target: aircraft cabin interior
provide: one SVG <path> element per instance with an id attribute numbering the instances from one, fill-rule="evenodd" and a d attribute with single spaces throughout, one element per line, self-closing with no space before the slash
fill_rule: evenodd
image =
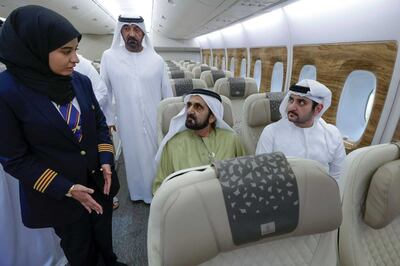
<path id="1" fill-rule="evenodd" d="M 134 16 L 143 18 L 145 26 L 146 49 L 153 49 L 163 60 L 163 71 L 172 95 L 161 100 L 154 111 L 154 145 L 147 148 L 155 151 L 164 144 L 175 118 L 186 105 L 185 97 L 192 89 L 204 89 L 219 93 L 223 109 L 223 121 L 238 137 L 247 155 L 236 160 L 219 161 L 180 170 L 168 176 L 149 202 L 131 200 L 127 157 L 131 156 L 120 139 L 130 138 L 140 142 L 139 137 L 121 132 L 123 118 L 116 116 L 117 131 L 112 131 L 116 169 L 119 179 L 118 205 L 112 214 L 113 249 L 119 260 L 129 265 L 178 265 L 331 266 L 400 265 L 400 0 L 106 0 L 0 0 L 0 20 L 4 26 L 12 10 L 27 5 L 36 5 L 48 8 L 64 16 L 81 34 L 77 53 L 88 60 L 102 78 L 104 54 L 112 47 L 120 17 Z M 280 107 L 292 85 L 306 79 L 319 82 L 331 90 L 331 103 L 321 119 L 337 128 L 341 136 L 346 155 L 340 177 L 335 180 L 318 161 L 305 158 L 267 154 L 261 160 L 256 150 L 264 128 L 283 119 Z M 0 165 L 0 266 L 30 265 L 35 266 L 70 265 L 60 246 L 60 240 L 51 228 L 31 229 L 22 225 L 18 181 L 9 175 Z M 223 172 L 236 172 L 227 182 L 239 186 L 250 176 L 258 176 L 242 191 L 225 188 Z M 118 113 L 123 109 L 117 91 L 107 90 L 112 111 Z M 157 70 L 155 65 L 141 72 L 145 76 Z M 125 62 L 111 66 L 115 73 L 123 68 Z M 144 128 L 145 134 L 149 134 L 141 121 L 131 127 Z M 155 163 L 150 159 L 141 169 L 152 167 Z M 8 71 L 2 62 L 0 50 L 0 72 Z M 146 105 L 140 100 L 133 100 L 134 105 Z M 4 145 L 0 144 L 0 162 L 2 155 Z M 135 71 L 148 64 L 136 65 Z M 280 182 L 286 183 L 281 187 L 273 187 Z"/>

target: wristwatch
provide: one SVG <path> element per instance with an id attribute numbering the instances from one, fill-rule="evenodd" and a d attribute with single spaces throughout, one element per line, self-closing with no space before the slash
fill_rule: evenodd
<path id="1" fill-rule="evenodd" d="M 65 196 L 70 197 L 72 197 L 72 194 L 71 193 L 74 188 L 75 185 L 72 185 L 69 189 L 67 193 L 66 195 L 65 193 Z"/>

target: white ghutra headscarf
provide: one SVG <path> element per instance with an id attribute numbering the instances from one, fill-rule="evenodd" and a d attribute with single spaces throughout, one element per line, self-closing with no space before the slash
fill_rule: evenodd
<path id="1" fill-rule="evenodd" d="M 144 33 L 144 37 L 142 41 L 142 46 L 145 48 L 149 48 L 153 49 L 151 42 L 148 35 L 146 31 L 144 20 L 141 16 L 138 16 L 130 14 L 123 14 L 118 17 L 118 21 L 114 31 L 113 41 L 111 46 L 111 50 L 112 49 L 118 48 L 125 45 L 124 41 L 122 37 L 121 32 L 122 27 L 126 24 L 131 25 L 135 25 L 139 27 L 142 31 Z"/>
<path id="2" fill-rule="evenodd" d="M 280 105 L 279 110 L 282 118 L 287 118 L 287 109 L 289 97 L 292 94 L 307 98 L 323 105 L 323 109 L 321 111 L 316 117 L 316 119 L 320 118 L 330 106 L 331 104 L 332 93 L 326 86 L 314 80 L 309 79 L 305 79 L 290 87 L 288 92 Z"/>
<path id="3" fill-rule="evenodd" d="M 175 116 L 171 120 L 168 132 L 162 141 L 158 149 L 155 159 L 157 165 L 159 164 L 161 157 L 162 152 L 164 147 L 169 140 L 174 137 L 178 133 L 188 129 L 185 125 L 187 114 L 187 109 L 186 105 L 189 100 L 191 96 L 197 95 L 201 97 L 206 103 L 212 112 L 216 119 L 216 127 L 226 129 L 233 131 L 233 130 L 223 119 L 223 106 L 221 98 L 218 94 L 212 91 L 204 89 L 193 89 L 189 94 L 184 97 L 184 108 Z"/>

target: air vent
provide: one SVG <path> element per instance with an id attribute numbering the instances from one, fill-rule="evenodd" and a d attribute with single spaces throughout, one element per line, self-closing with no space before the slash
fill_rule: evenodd
<path id="1" fill-rule="evenodd" d="M 168 0 L 168 3 L 174 5 L 175 5 L 175 0 Z"/>
<path id="2" fill-rule="evenodd" d="M 78 6 L 75 5 L 70 8 L 73 10 L 78 10 L 79 9 Z"/>

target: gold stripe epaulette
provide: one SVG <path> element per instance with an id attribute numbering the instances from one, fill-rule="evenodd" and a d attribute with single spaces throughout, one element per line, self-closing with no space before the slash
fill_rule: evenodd
<path id="1" fill-rule="evenodd" d="M 98 147 L 98 151 L 101 152 L 109 152 L 114 153 L 114 149 L 112 144 L 99 144 Z"/>
<path id="2" fill-rule="evenodd" d="M 36 190 L 42 193 L 44 193 L 44 192 L 53 180 L 54 178 L 57 174 L 56 172 L 50 169 L 46 169 L 39 178 L 38 178 L 33 187 Z"/>

